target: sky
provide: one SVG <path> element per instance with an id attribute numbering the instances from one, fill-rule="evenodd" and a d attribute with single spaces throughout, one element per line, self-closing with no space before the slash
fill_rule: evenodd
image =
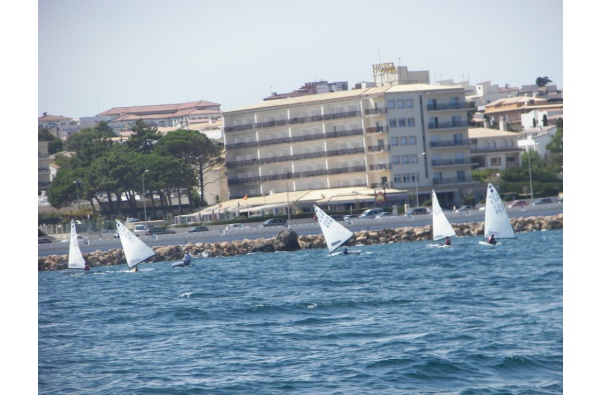
<path id="1" fill-rule="evenodd" d="M 287 92 L 300 88 L 304 83 L 322 80 L 332 82 L 347 81 L 350 86 L 362 81 L 372 81 L 372 64 L 390 62 L 407 67 L 409 71 L 429 70 L 431 82 L 449 79 L 474 83 L 489 81 L 500 86 L 518 86 L 535 83 L 537 77 L 548 76 L 559 89 L 563 89 L 563 3 L 557 0 L 508 0 L 502 1 L 440 0 L 422 1 L 382 0 L 375 2 L 351 0 L 254 1 L 146 0 L 46 0 L 38 2 L 38 117 L 45 113 L 73 117 L 92 116 L 114 107 L 179 103 L 201 100 L 219 103 L 223 112 L 258 103 L 273 92 Z"/>

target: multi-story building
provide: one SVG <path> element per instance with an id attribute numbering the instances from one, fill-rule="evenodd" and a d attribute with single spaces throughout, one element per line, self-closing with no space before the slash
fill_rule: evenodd
<path id="1" fill-rule="evenodd" d="M 47 191 L 50 185 L 51 180 L 50 177 L 50 160 L 48 148 L 49 142 L 47 141 L 38 141 L 38 191 Z"/>
<path id="2" fill-rule="evenodd" d="M 518 142 L 519 138 L 519 133 L 487 128 L 470 128 L 468 132 L 471 145 L 471 159 L 475 163 L 474 168 L 480 170 L 489 169 L 501 171 L 509 167 L 521 166 L 520 158 L 523 151 Z"/>
<path id="3" fill-rule="evenodd" d="M 214 122 L 220 118 L 220 104 L 201 100 L 198 101 L 176 104 L 118 107 L 97 114 L 95 118 L 99 120 L 107 120 L 111 128 L 118 134 L 122 132 L 130 131 L 135 122 L 140 119 L 152 127 L 164 127 L 193 128 L 198 124 L 203 124 L 210 121 Z M 86 118 L 84 122 L 86 125 L 91 123 L 95 120 Z"/>
<path id="4" fill-rule="evenodd" d="M 541 111 L 545 111 L 555 113 L 563 110 L 563 106 L 562 102 L 550 102 L 546 99 L 538 97 L 519 96 L 510 98 L 500 99 L 485 106 L 485 116 L 489 119 L 492 124 L 502 122 L 506 122 L 509 128 L 517 132 L 522 130 L 522 115 L 529 113 L 534 110 Z"/>
<path id="5" fill-rule="evenodd" d="M 430 197 L 432 187 L 442 202 L 456 202 L 472 186 L 470 149 L 465 95 L 463 87 L 422 84 L 397 84 L 267 101 L 224 113 L 224 137 L 230 194 L 231 198 L 266 195 L 279 192 L 324 189 L 353 186 L 382 187 L 419 191 L 419 201 L 423 202 Z"/>
<path id="6" fill-rule="evenodd" d="M 61 116 L 50 115 L 44 112 L 42 117 L 38 117 L 38 129 L 47 129 L 56 137 L 63 140 L 67 139 L 71 134 L 76 132 L 80 130 L 77 120 L 72 118 Z"/>

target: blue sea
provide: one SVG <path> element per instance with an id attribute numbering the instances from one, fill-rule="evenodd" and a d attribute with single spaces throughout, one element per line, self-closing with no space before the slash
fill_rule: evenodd
<path id="1" fill-rule="evenodd" d="M 479 237 L 454 238 L 452 249 L 428 248 L 429 242 L 412 242 L 360 247 L 362 255 L 328 256 L 326 249 L 194 259 L 191 267 L 172 269 L 170 262 L 142 264 L 138 273 L 130 273 L 125 266 L 97 267 L 88 273 L 65 271 L 38 272 L 38 390 L 40 394 L 462 394 L 563 394 L 563 230 L 524 233 L 495 247 L 478 245 Z"/>

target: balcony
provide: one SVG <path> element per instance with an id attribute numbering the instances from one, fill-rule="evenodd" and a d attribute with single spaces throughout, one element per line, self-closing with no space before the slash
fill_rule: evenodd
<path id="1" fill-rule="evenodd" d="M 438 122 L 428 123 L 428 128 L 431 129 L 446 129 L 467 128 L 468 126 L 468 122 L 466 121 L 450 121 L 446 122 Z"/>
<path id="2" fill-rule="evenodd" d="M 369 166 L 369 170 L 372 171 L 383 171 L 388 169 L 388 165 L 386 164 L 374 164 Z"/>
<path id="3" fill-rule="evenodd" d="M 430 164 L 434 167 L 447 166 L 459 166 L 470 165 L 474 164 L 470 158 L 466 159 L 449 159 L 431 160 Z"/>
<path id="4" fill-rule="evenodd" d="M 367 148 L 368 152 L 382 152 L 389 151 L 389 148 L 384 145 L 378 145 L 374 146 L 368 146 Z"/>
<path id="5" fill-rule="evenodd" d="M 427 110 L 430 111 L 434 111 L 455 110 L 459 110 L 466 109 L 468 106 L 466 102 L 462 102 L 458 103 L 444 103 L 428 104 L 427 106 Z"/>
<path id="6" fill-rule="evenodd" d="M 471 144 L 469 140 L 467 139 L 463 139 L 465 140 L 454 140 L 436 141 L 432 141 L 429 146 L 432 148 L 450 148 L 459 147 L 470 146 Z"/>
<path id="7" fill-rule="evenodd" d="M 362 115 L 361 111 L 348 111 L 350 112 L 334 113 L 304 117 L 279 120 L 275 120 L 263 122 L 232 126 L 227 126 L 223 129 L 225 133 L 254 129 L 260 129 L 305 123 L 312 122 L 320 122 L 328 120 L 340 119 L 358 117 Z"/>
<path id="8" fill-rule="evenodd" d="M 243 149 L 260 147 L 273 145 L 288 144 L 299 142 L 319 140 L 333 138 L 354 136 L 359 135 L 363 135 L 363 129 L 352 129 L 354 130 L 340 131 L 334 131 L 321 134 L 323 133 L 298 136 L 264 140 L 239 143 L 226 144 L 226 149 L 232 151 L 238 149 Z"/>
<path id="9" fill-rule="evenodd" d="M 379 108 L 365 109 L 365 116 L 369 116 L 382 115 L 387 113 L 387 108 L 385 107 L 383 108 Z"/>
<path id="10" fill-rule="evenodd" d="M 227 162 L 227 167 L 231 169 L 236 168 L 250 167 L 275 163 L 288 163 L 293 161 L 297 161 L 317 158 L 359 154 L 364 154 L 365 152 L 363 147 L 357 147 L 357 148 L 323 151 L 292 155 L 288 155 L 258 159 L 254 159 L 239 161 L 231 161 Z"/>
<path id="11" fill-rule="evenodd" d="M 469 183 L 473 182 L 473 180 L 471 176 L 467 176 L 459 178 L 455 177 L 435 178 L 433 180 L 433 184 L 436 185 L 443 185 L 454 184 Z"/>
<path id="12" fill-rule="evenodd" d="M 350 167 L 330 169 L 326 169 L 310 171 L 289 173 L 290 175 L 289 179 L 297 179 L 302 178 L 324 176 L 354 173 L 358 172 L 363 174 L 366 170 L 366 166 L 353 166 L 355 167 Z M 280 174 L 233 179 L 228 179 L 228 183 L 231 185 L 240 185 L 280 180 L 285 180 L 287 172 L 283 174 Z"/>
<path id="13" fill-rule="evenodd" d="M 377 126 L 375 127 L 368 127 L 366 130 L 367 134 L 381 133 L 389 131 L 387 126 Z"/>

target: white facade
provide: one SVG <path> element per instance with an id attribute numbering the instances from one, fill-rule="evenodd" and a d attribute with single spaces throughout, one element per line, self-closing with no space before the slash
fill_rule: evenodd
<path id="1" fill-rule="evenodd" d="M 425 84 L 387 85 L 386 86 L 268 101 L 244 108 L 224 113 L 224 136 L 230 193 L 232 198 L 267 195 L 271 193 L 357 186 L 375 188 L 384 186 L 403 190 L 419 190 L 421 203 L 429 196 L 434 186 L 438 195 L 450 201 L 463 194 L 459 189 L 471 187 L 471 165 L 464 91 L 461 87 L 448 87 Z M 424 152 L 426 156 L 416 157 Z"/>
<path id="2" fill-rule="evenodd" d="M 513 96 L 517 96 L 519 92 L 519 88 L 507 88 L 501 89 L 496 85 L 492 85 L 490 81 L 486 81 L 475 85 L 475 94 L 473 95 L 467 96 L 466 100 L 470 102 L 474 102 L 476 107 L 479 110 L 483 110 L 483 106 L 484 106 L 497 100 L 507 98 Z"/>
<path id="3" fill-rule="evenodd" d="M 532 150 L 537 152 L 542 158 L 545 157 L 547 152 L 546 145 L 551 141 L 552 137 L 557 131 L 557 127 L 555 125 L 551 126 L 545 127 L 540 126 L 533 128 L 526 129 L 519 134 L 518 146 L 526 151 Z"/>
<path id="4" fill-rule="evenodd" d="M 516 167 L 521 165 L 520 158 L 523 151 L 519 144 L 519 133 L 487 128 L 471 128 L 469 131 L 469 137 L 471 144 L 471 153 L 473 162 L 476 163 L 476 169 L 481 170 L 491 169 L 494 170 L 503 170 L 509 167 Z"/>
<path id="5" fill-rule="evenodd" d="M 535 128 L 539 126 L 543 126 L 543 120 L 545 115 L 547 120 L 550 120 L 551 117 L 562 114 L 563 112 L 560 108 L 555 110 L 533 110 L 527 113 L 521 115 L 521 124 L 524 130 L 531 128 Z"/>

